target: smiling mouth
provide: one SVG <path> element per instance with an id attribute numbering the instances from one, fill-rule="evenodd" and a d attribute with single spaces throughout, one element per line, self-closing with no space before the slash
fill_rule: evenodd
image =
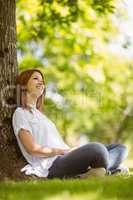
<path id="1" fill-rule="evenodd" d="M 36 86 L 36 88 L 41 89 L 44 87 L 42 86 Z"/>

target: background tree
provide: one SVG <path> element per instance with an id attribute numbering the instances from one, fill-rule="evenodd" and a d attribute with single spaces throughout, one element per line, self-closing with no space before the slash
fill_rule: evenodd
<path id="1" fill-rule="evenodd" d="M 114 53 L 110 51 L 109 46 L 113 39 L 119 35 L 119 31 L 118 26 L 113 22 L 126 16 L 125 10 L 121 5 L 121 1 L 46 1 L 28 0 L 26 6 L 23 0 L 18 2 L 17 22 L 18 26 L 18 41 L 19 65 L 20 71 L 30 66 L 40 66 L 46 76 L 47 88 L 47 92 L 45 106 L 45 111 L 56 123 L 64 137 L 71 143 L 72 138 L 77 138 L 83 133 L 92 140 L 99 140 L 103 142 L 126 142 L 132 135 L 131 114 L 127 118 L 125 110 L 131 106 L 132 92 L 132 60 Z M 123 48 L 127 48 L 125 39 L 125 44 L 123 43 Z M 123 125 L 123 119 L 125 125 Z"/>

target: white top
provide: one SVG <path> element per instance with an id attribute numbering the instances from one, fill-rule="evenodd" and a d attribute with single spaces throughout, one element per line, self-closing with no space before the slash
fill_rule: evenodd
<path id="1" fill-rule="evenodd" d="M 25 166 L 25 167 L 21 169 L 21 172 L 25 172 L 26 175 L 30 175 L 33 174 L 40 177 L 47 177 L 48 173 L 48 170 L 54 161 L 58 156 L 49 157 L 45 158 L 30 155 L 26 150 L 22 144 L 18 136 L 18 133 L 21 128 L 28 130 L 33 137 L 36 143 L 43 146 L 47 147 L 60 148 L 71 148 L 66 144 L 65 144 L 56 128 L 55 124 L 37 109 L 34 106 L 32 109 L 32 113 L 27 110 L 20 107 L 18 107 L 14 112 L 12 120 L 14 132 L 17 139 L 18 144 L 23 155 L 29 164 Z"/>

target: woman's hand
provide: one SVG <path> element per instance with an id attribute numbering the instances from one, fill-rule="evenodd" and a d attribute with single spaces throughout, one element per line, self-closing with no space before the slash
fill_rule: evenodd
<path id="1" fill-rule="evenodd" d="M 63 155 L 67 154 L 70 150 L 71 149 L 63 149 L 57 148 L 53 148 L 53 154 L 56 155 Z"/>
<path id="2" fill-rule="evenodd" d="M 69 149 L 68 148 L 67 153 L 68 153 L 78 148 L 79 147 L 73 147 Z"/>

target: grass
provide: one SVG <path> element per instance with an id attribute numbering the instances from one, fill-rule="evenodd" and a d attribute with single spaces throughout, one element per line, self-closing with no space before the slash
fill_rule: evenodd
<path id="1" fill-rule="evenodd" d="M 33 199 L 42 200 L 87 200 L 108 200 L 106 199 L 113 200 L 121 200 L 125 199 L 128 200 L 132 200 L 133 198 L 133 176 L 128 177 L 126 176 L 107 176 L 103 178 L 101 178 L 81 179 L 59 180 L 60 179 L 49 180 L 41 181 L 43 180 L 26 181 L 20 182 L 8 181 L 4 182 L 0 182 L 0 200 L 35 200 Z"/>

